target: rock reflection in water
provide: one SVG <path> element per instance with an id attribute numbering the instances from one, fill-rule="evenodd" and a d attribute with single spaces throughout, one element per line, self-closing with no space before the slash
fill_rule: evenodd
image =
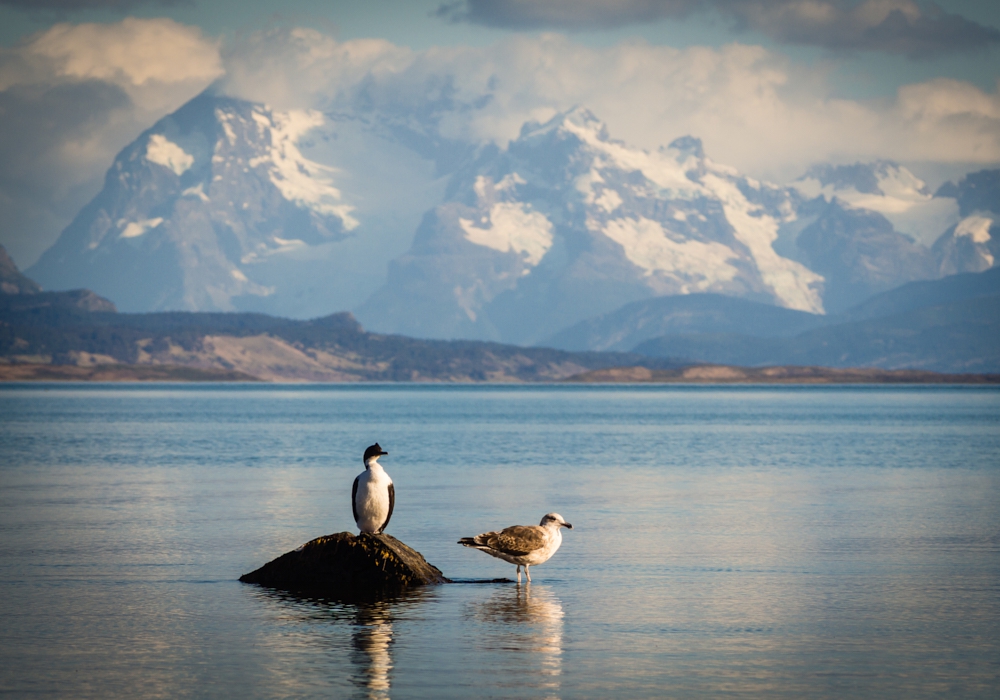
<path id="1" fill-rule="evenodd" d="M 380 601 L 359 606 L 352 639 L 355 651 L 353 660 L 358 672 L 354 676 L 354 682 L 368 691 L 368 698 L 389 698 L 390 682 L 390 673 L 393 666 L 390 650 L 393 638 L 390 604 L 384 601 Z"/>
<path id="2" fill-rule="evenodd" d="M 543 691 L 545 697 L 557 697 L 561 686 L 563 639 L 563 609 L 560 601 L 548 587 L 530 584 L 501 587 L 482 603 L 469 605 L 467 615 L 482 624 L 483 635 L 480 643 L 484 650 L 499 655 L 504 661 L 497 665 L 495 683 L 499 686 L 536 688 Z"/>

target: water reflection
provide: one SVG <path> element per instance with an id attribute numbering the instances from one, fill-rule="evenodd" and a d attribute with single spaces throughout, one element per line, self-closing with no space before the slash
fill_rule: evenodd
<path id="1" fill-rule="evenodd" d="M 499 587 L 484 603 L 469 603 L 466 615 L 482 625 L 483 633 L 481 644 L 484 652 L 497 653 L 502 661 L 496 667 L 498 685 L 536 688 L 542 690 L 545 697 L 558 697 L 561 686 L 564 614 L 561 602 L 548 587 L 529 584 Z"/>
<path id="2" fill-rule="evenodd" d="M 393 624 L 428 597 L 428 592 L 419 589 L 391 598 L 375 598 L 363 601 L 331 599 L 262 588 L 253 591 L 254 596 L 268 604 L 279 633 L 267 636 L 261 643 L 269 649 L 269 655 L 274 659 L 300 657 L 317 652 L 319 665 L 343 670 L 346 660 L 350 665 L 349 673 L 334 673 L 355 688 L 361 697 L 377 700 L 390 697 L 394 664 L 392 650 L 396 634 Z M 283 692 L 308 694 L 317 689 L 305 687 L 300 666 L 290 673 L 279 662 L 273 669 L 272 685 Z"/>
<path id="3" fill-rule="evenodd" d="M 390 650 L 393 639 L 393 632 L 390 606 L 388 602 L 380 601 L 359 606 L 352 639 L 355 652 L 352 656 L 356 671 L 353 675 L 354 684 L 367 690 L 367 697 L 373 699 L 388 698 L 390 687 L 390 673 L 393 666 Z"/>

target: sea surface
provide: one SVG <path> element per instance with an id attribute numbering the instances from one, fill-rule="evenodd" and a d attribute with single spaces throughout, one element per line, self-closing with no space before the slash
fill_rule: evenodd
<path id="1" fill-rule="evenodd" d="M 0 694 L 11 697 L 660 698 L 995 698 L 1000 696 L 1000 390 L 974 387 L 568 386 L 312 385 L 13 385 L 0 386 Z M 395 481 L 398 501 L 388 532 L 418 550 L 452 579 L 510 578 L 507 583 L 442 585 L 392 600 L 364 604 L 294 597 L 238 582 L 239 576 L 319 535 L 354 529 L 349 496 L 365 447 L 377 440 L 390 453 L 380 461 Z M 533 524 L 553 510 L 573 524 L 554 558 L 532 570 L 533 583 L 516 585 L 513 566 L 456 544 L 457 538 L 513 524 Z"/>

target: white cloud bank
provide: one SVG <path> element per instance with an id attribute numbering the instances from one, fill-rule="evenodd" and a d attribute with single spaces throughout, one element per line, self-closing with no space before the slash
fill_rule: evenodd
<path id="1" fill-rule="evenodd" d="M 111 24 L 57 24 L 11 48 L 0 49 L 0 226 L 2 241 L 20 266 L 27 266 L 50 244 L 81 206 L 96 193 L 115 154 L 158 119 L 198 94 L 224 72 L 217 41 L 204 36 L 199 30 L 167 19 L 127 19 Z"/>
<path id="2" fill-rule="evenodd" d="M 294 107 L 377 110 L 434 124 L 441 136 L 507 143 L 527 120 L 541 120 L 575 105 L 585 105 L 607 122 L 613 136 L 647 148 L 655 148 L 687 133 L 702 138 L 710 157 L 752 174 L 781 179 L 800 175 L 809 164 L 822 161 L 848 162 L 886 158 L 905 162 L 974 163 L 990 164 L 1000 162 L 1000 97 L 963 81 L 944 79 L 903 86 L 892 99 L 865 101 L 838 98 L 829 89 L 823 68 L 809 69 L 793 65 L 787 57 L 755 45 L 731 44 L 717 49 L 702 47 L 678 49 L 635 42 L 604 48 L 589 48 L 560 35 L 515 36 L 488 48 L 439 48 L 417 53 L 379 41 L 338 42 L 316 31 L 303 29 L 260 35 L 227 55 L 225 89 L 234 95 Z"/>

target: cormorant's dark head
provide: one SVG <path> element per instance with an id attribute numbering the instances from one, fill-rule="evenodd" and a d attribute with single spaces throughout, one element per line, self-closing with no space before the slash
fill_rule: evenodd
<path id="1" fill-rule="evenodd" d="M 370 459 L 376 459 L 381 456 L 388 455 L 388 452 L 383 451 L 379 444 L 375 442 L 375 444 L 367 448 L 364 454 L 363 460 L 367 464 Z"/>

